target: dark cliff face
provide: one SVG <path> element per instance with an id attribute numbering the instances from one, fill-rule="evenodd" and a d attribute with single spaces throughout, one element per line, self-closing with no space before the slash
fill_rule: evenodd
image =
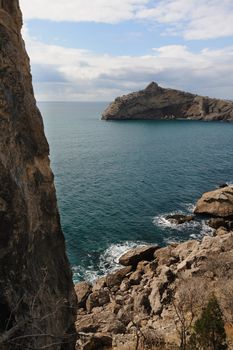
<path id="1" fill-rule="evenodd" d="M 46 345 L 46 349 L 72 349 L 74 341 L 73 330 L 75 300 L 70 268 L 65 252 L 65 245 L 58 212 L 54 184 L 48 156 L 49 148 L 44 134 L 42 118 L 36 105 L 32 86 L 29 61 L 20 32 L 22 21 L 18 0 L 0 0 L 0 349 L 38 349 Z"/>
<path id="2" fill-rule="evenodd" d="M 218 120 L 233 121 L 233 102 L 205 97 L 204 97 L 177 90 L 160 88 L 156 83 L 152 82 L 143 90 L 119 97 L 113 102 L 109 106 L 103 114 L 102 119 L 108 120 L 139 119 L 177 119 L 179 118 L 197 120 Z"/>

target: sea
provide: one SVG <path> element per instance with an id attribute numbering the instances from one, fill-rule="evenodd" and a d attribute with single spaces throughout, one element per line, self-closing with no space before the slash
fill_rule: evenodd
<path id="1" fill-rule="evenodd" d="M 155 243 L 163 246 L 170 243 L 191 239 L 198 239 L 212 233 L 204 217 L 181 225 L 170 224 L 165 215 L 177 213 L 186 214 L 192 213 L 196 202 L 203 192 L 217 188 L 220 184 L 233 183 L 233 123 L 173 120 L 169 121 L 101 121 L 101 114 L 107 106 L 107 102 L 40 102 L 39 107 L 43 116 L 45 132 L 49 142 L 51 164 L 54 174 L 62 226 L 66 240 L 67 252 L 73 271 L 74 282 L 85 280 L 91 281 L 118 268 L 118 259 L 125 251 L 136 246 Z"/>

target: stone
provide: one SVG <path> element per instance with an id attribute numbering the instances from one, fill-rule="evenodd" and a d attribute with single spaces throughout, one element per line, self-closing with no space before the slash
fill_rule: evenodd
<path id="1" fill-rule="evenodd" d="M 86 301 L 88 297 L 92 290 L 92 287 L 90 283 L 85 282 L 81 282 L 75 285 L 75 290 L 77 297 L 77 302 L 79 307 L 85 307 Z"/>
<path id="2" fill-rule="evenodd" d="M 94 336 L 83 345 L 82 350 L 99 350 L 104 348 L 105 347 L 111 347 L 112 345 L 112 337 L 107 333 L 95 333 Z M 79 349 L 77 348 L 76 348 L 77 350 Z"/>
<path id="3" fill-rule="evenodd" d="M 102 277 L 96 280 L 93 284 L 92 290 L 93 292 L 98 291 L 101 289 L 104 289 L 102 288 L 106 287 L 106 276 Z"/>
<path id="4" fill-rule="evenodd" d="M 149 288 L 145 288 L 142 292 L 138 293 L 134 299 L 134 312 L 138 315 L 140 315 L 142 313 L 146 314 L 150 314 L 151 310 L 151 304 L 150 306 L 149 296 L 151 292 L 151 289 Z"/>
<path id="5" fill-rule="evenodd" d="M 184 223 L 189 222 L 194 220 L 194 215 L 187 215 L 177 214 L 173 214 L 175 215 L 170 215 L 166 216 L 166 219 L 170 222 L 174 224 L 179 225 Z"/>
<path id="6" fill-rule="evenodd" d="M 106 277 L 106 283 L 107 287 L 111 288 L 114 287 L 119 286 L 124 278 L 131 272 L 132 268 L 131 266 L 127 266 L 127 267 L 121 269 L 114 272 L 110 274 Z"/>
<path id="7" fill-rule="evenodd" d="M 229 184 L 224 183 L 222 184 L 221 184 L 217 187 L 222 188 L 229 186 L 227 185 Z"/>
<path id="8" fill-rule="evenodd" d="M 132 285 L 136 285 L 140 284 L 140 282 L 142 278 L 142 272 L 137 270 L 131 274 L 129 278 L 129 283 Z"/>
<path id="9" fill-rule="evenodd" d="M 153 119 L 178 119 L 209 120 L 207 121 L 214 120 L 233 121 L 233 102 L 229 101 L 200 96 L 182 91 L 171 89 L 167 89 L 160 87 L 157 83 L 152 82 L 143 90 L 118 97 L 109 105 L 102 115 L 102 120 L 114 120 Z"/>
<path id="10" fill-rule="evenodd" d="M 161 301 L 161 293 L 159 292 L 163 289 L 166 282 L 163 281 L 158 279 L 158 280 L 153 281 L 152 285 L 152 289 L 151 293 L 149 297 L 150 306 L 152 310 L 155 315 L 159 315 L 162 313 L 163 307 Z"/>
<path id="11" fill-rule="evenodd" d="M 93 315 L 82 315 L 82 316 L 78 318 L 75 325 L 76 325 L 76 331 L 79 332 L 87 332 L 87 333 L 91 332 L 95 332 L 97 331 L 99 327 L 98 323 L 96 323 L 94 318 Z"/>
<path id="12" fill-rule="evenodd" d="M 2 337 L 6 323 L 14 338 L 14 326 L 17 326 L 17 335 L 22 336 L 15 345 L 0 343 L 1 350 L 10 350 L 16 347 L 20 349 L 41 349 L 45 347 L 49 350 L 55 347 L 49 346 L 51 340 L 42 335 L 46 334 L 52 334 L 56 342 L 64 337 L 69 337 L 69 344 L 57 344 L 56 349 L 74 349 L 75 339 L 74 325 L 76 313 L 76 299 L 69 262 L 66 255 L 64 235 L 61 228 L 54 183 L 54 177 L 50 167 L 49 148 L 44 132 L 43 122 L 33 94 L 32 80 L 29 60 L 21 34 L 22 18 L 18 0 L 0 0 L 0 7 L 0 151 L 0 216 L 1 220 L 0 229 L 0 289 L 1 323 L 0 332 Z"/>
<path id="13" fill-rule="evenodd" d="M 216 190 L 204 193 L 197 203 L 194 212 L 197 214 L 211 215 L 212 216 L 224 218 L 233 217 L 233 185 L 230 185 L 225 187 L 216 189 Z"/>
<path id="14" fill-rule="evenodd" d="M 120 257 L 119 262 L 122 265 L 127 266 L 131 266 L 136 267 L 139 262 L 142 261 L 150 261 L 154 260 L 154 252 L 158 249 L 159 249 L 158 245 L 154 245 L 152 246 L 144 246 L 138 247 L 127 252 L 123 255 Z"/>
<path id="15" fill-rule="evenodd" d="M 213 218 L 208 221 L 208 225 L 212 228 L 217 229 L 221 227 L 226 227 L 227 225 L 226 220 L 225 220 L 222 218 Z"/>
<path id="16" fill-rule="evenodd" d="M 195 312 L 201 312 L 201 306 L 205 305 L 206 298 L 214 292 L 219 297 L 224 296 L 225 289 L 228 294 L 232 288 L 233 270 L 233 232 L 228 232 L 224 230 L 225 234 L 214 237 L 206 236 L 200 241 L 191 240 L 178 244 L 173 244 L 155 251 L 155 260 L 150 262 L 142 261 L 137 264 L 136 271 L 127 274 L 119 285 L 109 291 L 111 297 L 109 302 L 101 307 L 92 308 L 89 314 L 83 314 L 83 310 L 77 310 L 78 315 L 76 327 L 78 331 L 79 339 L 83 337 L 82 342 L 78 344 L 78 350 L 82 348 L 82 344 L 88 344 L 88 340 L 95 337 L 96 333 L 103 334 L 107 332 L 112 339 L 112 346 L 107 350 L 134 350 L 140 343 L 140 348 L 152 350 L 151 343 L 155 348 L 167 350 L 179 349 L 180 341 L 177 329 L 177 315 L 174 302 L 180 299 L 181 307 L 189 300 L 196 303 Z M 229 308 L 222 303 L 224 318 L 229 312 Z M 131 280 L 137 280 L 137 284 L 131 284 Z M 130 342 L 135 338 L 135 343 Z M 219 228 L 217 232 L 224 229 Z M 105 286 L 103 290 L 107 291 Z"/>
<path id="17" fill-rule="evenodd" d="M 223 236 L 228 233 L 227 229 L 223 227 L 220 227 L 215 231 L 214 236 L 221 236 L 219 237 Z"/>
<path id="18" fill-rule="evenodd" d="M 88 312 L 91 312 L 92 309 L 98 307 L 102 306 L 110 302 L 110 298 L 108 290 L 101 289 L 101 290 L 91 293 L 88 297 L 86 303 L 86 308 Z"/>

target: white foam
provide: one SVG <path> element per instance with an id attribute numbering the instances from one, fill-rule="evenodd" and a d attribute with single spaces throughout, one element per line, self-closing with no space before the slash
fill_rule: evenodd
<path id="1" fill-rule="evenodd" d="M 205 220 L 202 220 L 201 225 L 201 229 L 200 233 L 202 237 L 207 235 L 212 236 L 215 230 L 215 229 L 210 227 L 206 222 Z"/>
<path id="2" fill-rule="evenodd" d="M 85 281 L 93 282 L 97 279 L 110 273 L 117 269 L 123 267 L 119 263 L 119 258 L 126 252 L 136 247 L 146 245 L 141 242 L 131 242 L 127 241 L 123 243 L 111 244 L 100 256 L 97 270 L 94 269 L 92 265 L 85 268 L 81 266 L 75 266 L 72 268 L 73 272 L 73 279 L 76 284 L 79 281 L 84 278 Z"/>
<path id="3" fill-rule="evenodd" d="M 112 244 L 106 249 L 100 257 L 100 262 L 99 267 L 102 274 L 105 274 L 113 271 L 120 267 L 122 266 L 120 265 L 119 264 L 119 259 L 123 254 L 132 249 L 139 246 L 145 245 L 141 242 L 133 242 L 127 241 L 123 243 L 113 244 Z"/>
<path id="4" fill-rule="evenodd" d="M 196 204 L 190 203 L 185 203 L 184 206 L 187 210 L 189 214 L 193 214 L 196 206 L 194 205 Z"/>
<path id="5" fill-rule="evenodd" d="M 194 220 L 180 224 L 176 224 L 175 222 L 172 222 L 165 217 L 179 214 L 177 215 L 186 215 L 186 214 L 179 212 L 169 212 L 171 213 L 162 214 L 154 217 L 153 220 L 153 224 L 165 230 L 166 229 L 168 228 L 179 231 L 183 231 L 185 229 L 190 229 L 197 228 L 201 225 L 200 224 L 199 222 Z"/>

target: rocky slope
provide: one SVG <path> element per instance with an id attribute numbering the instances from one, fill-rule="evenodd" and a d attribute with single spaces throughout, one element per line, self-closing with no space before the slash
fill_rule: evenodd
<path id="1" fill-rule="evenodd" d="M 155 246 L 141 247 L 126 253 L 119 260 L 124 267 L 117 271 L 96 281 L 93 285 L 85 282 L 76 285 L 79 308 L 76 325 L 78 336 L 77 349 L 88 350 L 100 349 L 119 350 L 170 349 L 170 350 L 181 349 L 182 337 L 187 343 L 195 321 L 200 315 L 213 293 L 217 298 L 223 313 L 227 338 L 228 349 L 233 349 L 233 306 L 232 302 L 233 284 L 233 231 L 229 228 L 224 227 L 224 221 L 222 225 L 218 225 L 213 237 L 207 236 L 200 241 L 192 240 L 178 244 L 172 244 L 163 248 Z M 216 197 L 216 192 L 229 190 L 232 186 L 212 192 L 212 196 Z M 221 204 L 226 205 L 219 196 L 219 209 L 221 213 Z M 189 349 L 184 345 L 182 349 Z M 229 200 L 229 205 L 233 205 Z"/>
<path id="2" fill-rule="evenodd" d="M 157 83 L 152 82 L 143 90 L 116 98 L 114 102 L 112 102 L 102 115 L 102 119 L 107 120 L 141 119 L 175 119 L 180 118 L 196 120 L 214 120 L 233 121 L 233 102 L 205 97 L 200 96 L 185 92 L 171 89 L 166 89 L 159 87 Z"/>
<path id="3" fill-rule="evenodd" d="M 22 19 L 18 0 L 0 0 L 0 160 L 0 313 L 0 349 L 43 349 L 72 349 L 74 340 L 73 331 L 75 298 L 70 270 L 65 251 L 64 239 L 60 224 L 53 178 L 48 158 L 49 148 L 44 133 L 42 119 L 34 98 L 28 57 L 25 51 L 24 43 L 21 36 Z"/>

